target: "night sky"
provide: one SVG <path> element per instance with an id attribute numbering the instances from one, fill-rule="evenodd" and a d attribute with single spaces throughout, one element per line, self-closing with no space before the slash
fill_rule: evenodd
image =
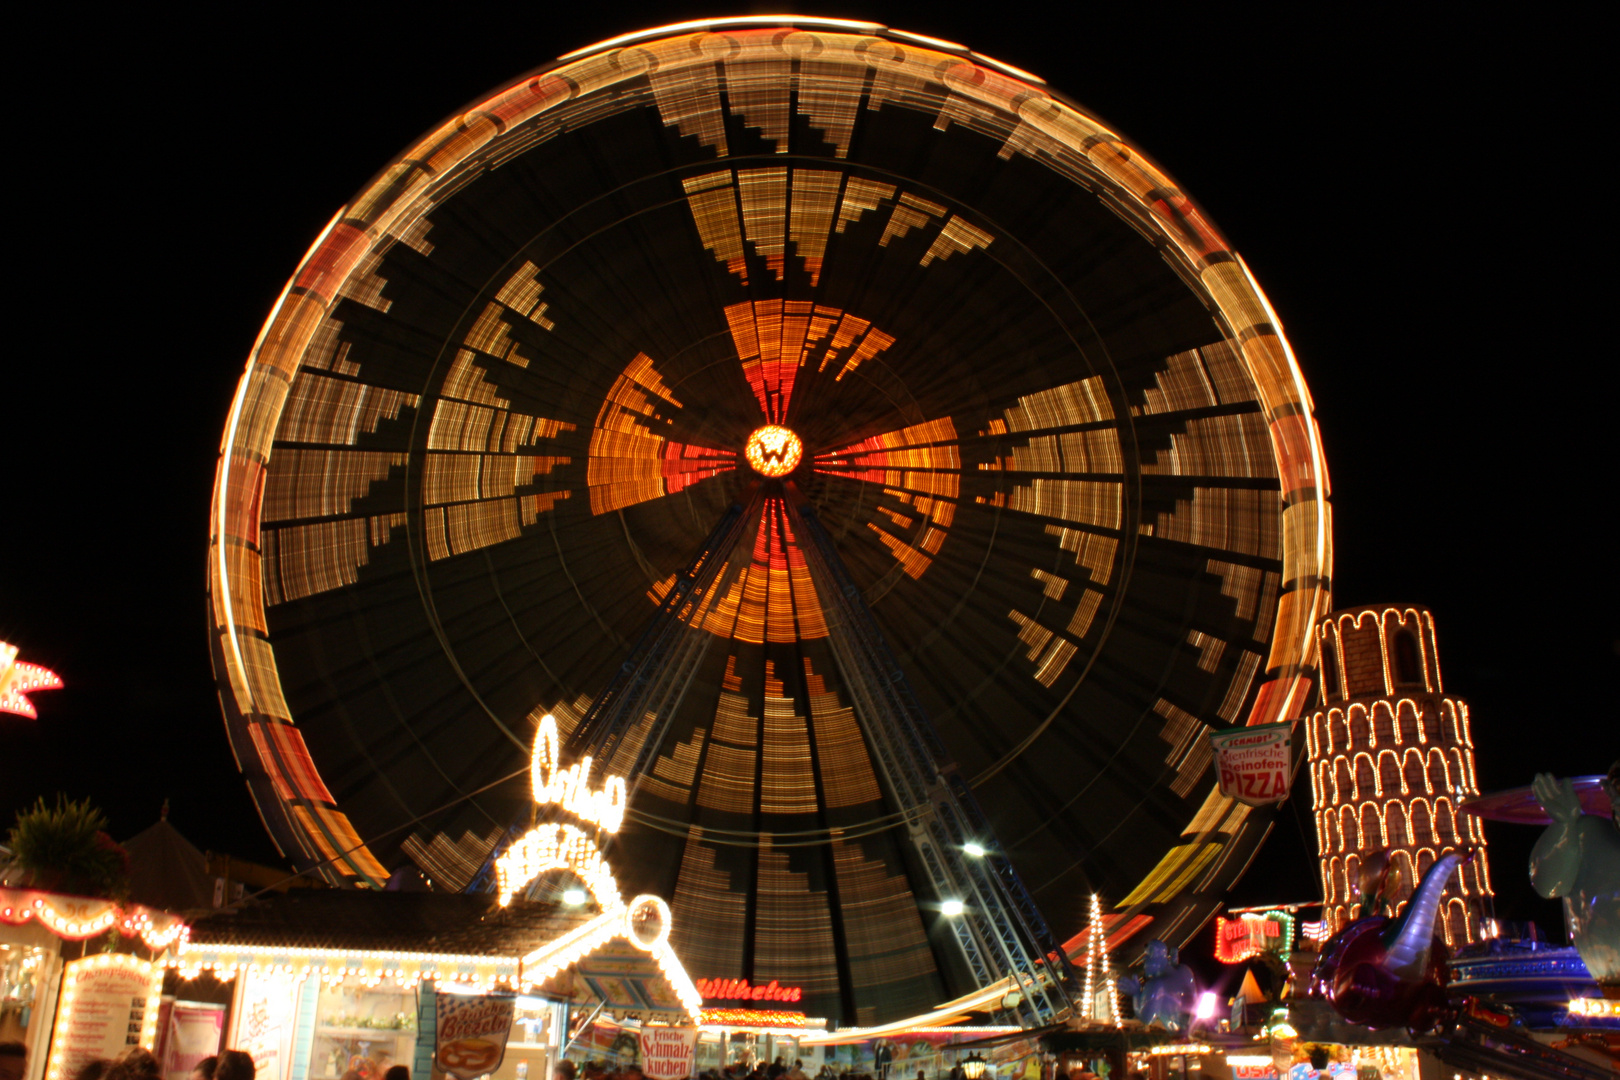
<path id="1" fill-rule="evenodd" d="M 876 21 L 958 42 L 1041 75 L 1141 145 L 1208 211 L 1252 267 L 1287 327 L 1315 399 L 1333 485 L 1336 605 L 1412 601 L 1434 609 L 1446 688 L 1470 702 L 1482 787 L 1519 786 L 1537 772 L 1602 773 L 1618 755 L 1615 481 L 1599 462 L 1613 456 L 1614 341 L 1597 324 L 1612 321 L 1611 180 L 1598 161 L 1614 122 L 1596 30 L 1553 5 L 1376 16 L 1342 5 L 1330 15 L 1229 12 L 1232 5 L 981 5 L 847 3 L 828 8 L 765 6 Z M 200 847 L 275 861 L 226 743 L 207 655 L 204 580 L 209 496 L 225 413 L 250 345 L 289 273 L 336 208 L 416 136 L 478 94 L 555 56 L 612 35 L 723 10 L 646 4 L 456 5 L 436 9 L 231 6 L 228 21 L 55 7 L 54 24 L 13 43 L 8 171 L 9 326 L 0 393 L 7 507 L 0 551 L 0 636 L 64 677 L 67 689 L 37 696 L 38 722 L 0 716 L 0 828 L 39 795 L 93 796 L 122 840 L 155 820 L 166 797 L 176 826 Z M 1305 778 L 1233 903 L 1319 899 Z M 1531 894 L 1522 869 L 1536 829 L 1490 827 L 1499 914 L 1562 931 L 1556 906 Z"/>

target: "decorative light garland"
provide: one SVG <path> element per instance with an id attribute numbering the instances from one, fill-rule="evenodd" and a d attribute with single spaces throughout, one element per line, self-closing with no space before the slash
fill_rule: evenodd
<path id="1" fill-rule="evenodd" d="M 59 937 L 71 940 L 84 940 L 115 928 L 124 937 L 139 938 L 153 951 L 162 951 L 186 940 L 190 927 L 176 917 L 138 905 L 123 906 L 111 900 L 70 896 L 39 891 L 0 888 L 0 922 L 21 925 L 31 920 L 36 921 Z"/>
<path id="2" fill-rule="evenodd" d="M 760 1010 L 740 1008 L 703 1009 L 700 1020 L 701 1025 L 717 1027 L 777 1027 L 788 1028 L 825 1027 L 825 1020 L 808 1018 L 803 1012 L 775 1010 Z"/>
<path id="3" fill-rule="evenodd" d="M 1594 998 L 1575 998 L 1568 1001 L 1568 1012 L 1573 1015 L 1601 1018 L 1620 1018 L 1620 999 Z"/>
<path id="4" fill-rule="evenodd" d="M 611 871 L 592 838 L 574 825 L 551 823 L 535 827 L 516 840 L 496 861 L 497 899 L 502 907 L 509 905 L 513 897 L 543 873 L 553 870 L 569 870 L 582 880 L 604 912 L 623 908 L 623 902 Z"/>
<path id="5" fill-rule="evenodd" d="M 171 965 L 182 979 L 193 979 L 206 972 L 228 972 L 227 979 L 243 971 L 301 979 L 314 977 L 331 986 L 353 979 L 371 988 L 387 981 L 409 984 L 431 979 L 456 991 L 488 993 L 501 986 L 517 986 L 519 964 L 515 958 L 406 952 L 303 948 L 249 949 L 237 950 L 227 946 L 187 944 L 181 948 L 179 960 Z"/>

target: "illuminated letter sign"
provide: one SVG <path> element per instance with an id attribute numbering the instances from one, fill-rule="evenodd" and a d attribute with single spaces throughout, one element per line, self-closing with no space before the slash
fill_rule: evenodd
<path id="1" fill-rule="evenodd" d="M 625 779 L 617 776 L 606 776 L 599 791 L 590 790 L 590 774 L 594 760 L 588 755 L 566 770 L 560 766 L 559 740 L 555 718 L 549 713 L 542 718 L 536 735 L 531 764 L 531 782 L 534 800 L 541 805 L 557 805 L 575 816 L 598 825 L 609 833 L 616 833 L 622 824 L 627 799 Z"/>
<path id="2" fill-rule="evenodd" d="M 753 985 L 743 979 L 698 979 L 695 984 L 701 995 L 708 1000 L 728 1000 L 798 1002 L 802 1000 L 802 987 L 784 987 L 774 980 L 767 985 Z"/>

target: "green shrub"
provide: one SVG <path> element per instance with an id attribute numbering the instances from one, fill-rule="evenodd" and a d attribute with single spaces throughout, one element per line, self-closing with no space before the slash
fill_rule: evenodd
<path id="1" fill-rule="evenodd" d="M 118 898 L 127 891 L 127 853 L 106 833 L 107 819 L 89 800 L 74 801 L 59 793 L 54 808 L 41 797 L 35 806 L 18 814 L 15 825 L 9 832 L 8 846 L 13 850 L 13 866 L 22 871 L 27 886 L 81 895 Z"/>

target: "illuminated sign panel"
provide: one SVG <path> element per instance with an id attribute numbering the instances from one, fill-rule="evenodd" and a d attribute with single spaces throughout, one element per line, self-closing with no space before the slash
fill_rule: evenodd
<path id="1" fill-rule="evenodd" d="M 788 475 L 798 466 L 802 456 L 802 443 L 798 436 L 787 428 L 775 425 L 767 425 L 756 430 L 750 435 L 746 445 L 745 455 L 751 466 L 762 475 L 768 477 L 780 477 Z"/>
<path id="2" fill-rule="evenodd" d="M 1215 951 L 1216 958 L 1222 963 L 1237 964 L 1265 952 L 1284 954 L 1291 950 L 1293 941 L 1294 919 L 1289 913 L 1282 911 L 1272 911 L 1258 914 L 1245 913 L 1233 919 L 1217 916 Z"/>
<path id="3" fill-rule="evenodd" d="M 802 1001 L 802 988 L 795 986 L 782 986 L 774 979 L 768 984 L 754 985 L 743 979 L 698 979 L 695 984 L 700 994 L 707 1000 L 732 1000 L 755 1001 L 797 1002 Z"/>
<path id="4" fill-rule="evenodd" d="M 155 1045 L 162 988 L 162 968 L 129 954 L 103 953 L 68 962 L 63 972 L 61 996 L 54 1024 L 47 1080 L 66 1080 L 94 1060 L 115 1058 L 132 1047 Z"/>

